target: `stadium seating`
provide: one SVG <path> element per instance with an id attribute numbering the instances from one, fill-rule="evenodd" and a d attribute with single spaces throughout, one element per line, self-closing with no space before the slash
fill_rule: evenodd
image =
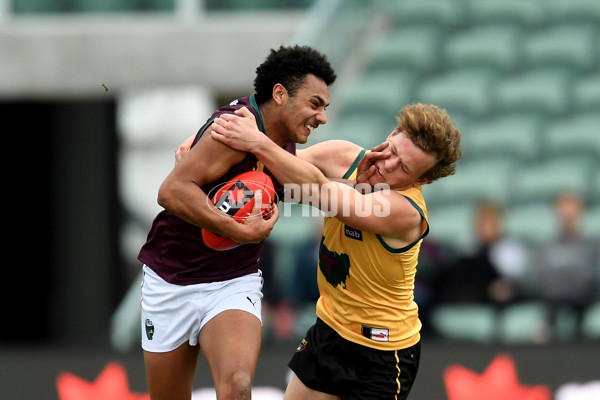
<path id="1" fill-rule="evenodd" d="M 407 71 L 398 71 L 394 72 L 365 74 L 355 81 L 349 83 L 340 89 L 338 101 L 341 107 L 341 119 L 347 116 L 369 113 L 384 119 L 392 118 L 397 114 L 398 110 L 408 103 L 414 86 L 414 73 Z"/>
<path id="2" fill-rule="evenodd" d="M 553 209 L 550 203 L 546 199 L 538 202 L 534 202 L 527 204 L 514 205 L 506 209 L 504 216 L 504 225 L 507 235 L 527 245 L 534 245 L 549 240 L 555 236 L 558 230 L 558 223 Z"/>
<path id="3" fill-rule="evenodd" d="M 596 340 L 600 339 L 600 302 L 593 305 L 587 309 L 584 315 L 582 323 L 582 329 L 584 337 L 591 339 Z"/>
<path id="4" fill-rule="evenodd" d="M 459 161 L 458 173 L 440 180 L 428 186 L 427 200 L 430 205 L 458 203 L 463 204 L 473 204 L 482 200 L 491 200 L 501 204 L 507 204 L 510 199 L 510 193 L 507 189 L 514 178 L 515 164 L 504 158 L 495 157 L 490 158 L 483 158 L 463 164 Z"/>
<path id="5" fill-rule="evenodd" d="M 600 73 L 597 72 L 592 74 L 580 76 L 573 84 L 571 96 L 572 96 L 572 108 L 580 112 L 584 112 L 589 111 L 597 113 L 600 108 Z M 596 56 L 600 59 L 600 53 Z"/>
<path id="6" fill-rule="evenodd" d="M 468 161 L 492 157 L 496 158 L 500 157 L 505 158 L 509 162 L 519 163 L 524 162 L 535 162 L 541 155 L 540 137 L 542 125 L 541 119 L 537 116 L 517 113 L 497 116 L 477 123 L 471 124 L 461 139 L 464 153 L 463 160 Z"/>
<path id="7" fill-rule="evenodd" d="M 537 340 L 539 329 L 544 321 L 548 312 L 543 303 L 537 302 L 529 302 L 509 306 L 503 310 L 498 319 L 498 329 L 499 339 L 507 343 L 522 343 L 533 342 Z"/>
<path id="8" fill-rule="evenodd" d="M 491 306 L 482 304 L 461 304 L 457 305 L 444 305 L 436 307 L 432 312 L 431 318 L 431 322 L 435 329 L 446 337 L 457 340 L 466 341 L 472 341 L 484 343 L 489 343 L 495 340 L 496 318 L 495 311 Z"/>
<path id="9" fill-rule="evenodd" d="M 597 48 L 598 44 L 597 31 L 594 27 L 575 24 L 570 24 L 550 27 L 531 33 L 523 41 L 523 61 L 526 68 L 551 67 L 563 68 L 580 73 L 585 73 L 597 67 L 599 62 Z"/>
<path id="10" fill-rule="evenodd" d="M 400 27 L 410 25 L 430 25 L 443 27 L 445 29 L 453 29 L 458 27 L 465 23 L 465 10 L 464 1 L 460 0 L 453 0 L 449 1 L 443 0 L 404 0 L 402 1 L 393 1 L 387 2 L 384 9 L 394 26 Z"/>
<path id="11" fill-rule="evenodd" d="M 530 165 L 523 165 L 515 176 L 512 185 L 512 201 L 517 203 L 536 202 L 551 202 L 556 195 L 563 191 L 573 191 L 587 199 L 591 194 L 591 186 L 592 172 L 597 163 L 595 159 L 579 156 L 564 156 L 546 160 Z"/>
<path id="12" fill-rule="evenodd" d="M 568 118 L 563 118 L 548 124 L 541 136 L 541 144 L 543 147 L 543 153 L 546 158 L 553 158 L 567 155 L 576 156 L 580 155 L 595 158 L 598 162 L 596 166 L 590 166 L 595 170 L 600 169 L 600 135 L 598 131 L 600 124 L 600 114 L 596 113 L 581 113 Z"/>
<path id="13" fill-rule="evenodd" d="M 482 25 L 502 23 L 512 24 L 529 29 L 534 29 L 544 24 L 547 17 L 547 12 L 543 3 L 547 0 L 504 0 L 500 1 L 494 0 L 468 0 L 466 7 L 470 24 L 475 25 Z"/>
<path id="14" fill-rule="evenodd" d="M 366 59 L 367 69 L 370 73 L 386 71 L 401 71 L 407 69 L 417 74 L 421 74 L 435 70 L 438 66 L 442 31 L 439 27 L 433 26 L 423 26 L 417 27 L 412 26 L 408 27 L 400 27 L 396 29 L 391 33 L 373 41 L 372 45 L 367 50 Z"/>
<path id="15" fill-rule="evenodd" d="M 473 237 L 474 205 L 469 203 L 453 203 L 448 205 L 432 205 L 429 209 L 429 217 L 430 233 L 428 237 L 452 247 L 461 247 L 466 245 Z M 425 196 L 427 196 L 428 185 L 426 185 L 423 190 Z"/>
<path id="16" fill-rule="evenodd" d="M 581 222 L 581 229 L 583 233 L 600 241 L 600 205 L 595 205 L 587 209 L 585 214 Z M 600 178 L 598 178 L 596 184 L 600 184 Z M 599 190 L 597 186 L 595 190 Z"/>
<path id="17" fill-rule="evenodd" d="M 416 100 L 428 103 L 432 103 L 444 108 L 451 114 L 454 112 L 465 113 L 477 117 L 483 117 L 488 115 L 491 110 L 492 102 L 491 93 L 495 83 L 496 76 L 492 71 L 485 69 L 479 69 L 473 70 L 461 69 L 459 70 L 443 73 L 421 81 L 420 86 L 416 89 L 415 96 Z"/>
<path id="18" fill-rule="evenodd" d="M 523 29 L 514 25 L 504 25 L 490 24 L 458 32 L 445 39 L 442 51 L 442 60 L 445 67 L 449 69 L 487 67 L 492 68 L 500 72 L 508 72 L 516 70 L 519 66 L 521 61 L 521 52 L 520 45 L 523 34 Z"/>
<path id="19" fill-rule="evenodd" d="M 395 118 L 396 113 L 390 113 L 385 117 L 379 113 L 357 112 L 344 118 L 321 127 L 316 131 L 318 136 L 316 139 L 320 141 L 336 138 L 340 138 L 348 140 L 368 149 L 384 141 L 387 137 L 397 125 Z"/>
<path id="20" fill-rule="evenodd" d="M 549 24 L 572 23 L 597 25 L 600 24 L 600 2 L 593 0 L 547 0 L 547 23 Z"/>
<path id="21" fill-rule="evenodd" d="M 498 81 L 493 98 L 493 110 L 498 113 L 530 112 L 545 115 L 563 116 L 570 110 L 569 87 L 572 77 L 569 72 L 547 68 L 530 69 L 506 77 Z"/>

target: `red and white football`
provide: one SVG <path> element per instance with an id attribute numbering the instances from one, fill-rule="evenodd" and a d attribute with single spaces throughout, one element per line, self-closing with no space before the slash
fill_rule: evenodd
<path id="1" fill-rule="evenodd" d="M 216 208 L 228 216 L 235 219 L 238 223 L 243 223 L 254 206 L 254 192 L 258 190 L 262 190 L 262 202 L 261 209 L 263 218 L 267 219 L 275 203 L 276 197 L 273 183 L 270 177 L 265 173 L 261 171 L 249 171 L 239 175 L 222 185 L 216 193 L 211 199 Z M 240 245 L 240 244 L 225 236 L 214 233 L 202 228 L 202 237 L 204 242 L 209 248 L 221 251 L 232 249 Z"/>

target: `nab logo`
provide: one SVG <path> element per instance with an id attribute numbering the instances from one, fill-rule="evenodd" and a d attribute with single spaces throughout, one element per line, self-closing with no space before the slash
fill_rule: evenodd
<path id="1" fill-rule="evenodd" d="M 349 227 L 346 224 L 345 226 L 345 236 L 356 240 L 363 241 L 362 232 L 359 230 Z"/>

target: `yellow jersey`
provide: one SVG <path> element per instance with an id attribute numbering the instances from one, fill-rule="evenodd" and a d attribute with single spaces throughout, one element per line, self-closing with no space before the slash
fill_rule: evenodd
<path id="1" fill-rule="evenodd" d="M 386 244 L 378 234 L 358 230 L 346 225 L 335 217 L 325 217 L 324 230 L 319 253 L 318 283 L 320 294 L 316 307 L 317 316 L 336 331 L 342 337 L 354 343 L 382 350 L 397 350 L 412 346 L 420 340 L 421 323 L 418 317 L 418 307 L 414 300 L 414 285 L 419 252 L 422 239 L 428 234 L 428 228 L 418 241 L 403 248 L 393 248 Z M 427 211 L 420 187 L 399 191 L 419 212 L 427 222 Z M 355 179 L 357 162 L 365 155 L 363 151 L 343 178 Z"/>

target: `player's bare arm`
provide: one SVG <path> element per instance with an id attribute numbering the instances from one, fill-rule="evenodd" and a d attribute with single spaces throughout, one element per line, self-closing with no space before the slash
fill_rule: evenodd
<path id="1" fill-rule="evenodd" d="M 241 109 L 242 118 L 226 115 L 216 119 L 212 137 L 230 146 L 254 153 L 276 176 L 280 182 L 294 183 L 301 186 L 303 191 L 302 200 L 326 212 L 334 212 L 339 219 L 355 228 L 380 234 L 384 236 L 411 243 L 422 234 L 422 219 L 420 214 L 404 197 L 395 191 L 385 190 L 363 195 L 352 187 L 327 179 L 323 173 L 311 163 L 290 154 L 269 139 L 256 128 L 253 118 L 247 117 Z M 325 170 L 342 175 L 351 165 L 361 148 L 352 144 L 345 147 L 352 156 L 346 158 L 346 165 L 342 167 L 341 162 L 336 163 L 338 171 Z M 335 149 L 335 144 L 323 144 L 316 153 L 330 154 L 326 146 L 332 146 L 331 150 Z"/>
<path id="2" fill-rule="evenodd" d="M 325 211 L 330 210 L 335 212 L 335 217 L 348 225 L 360 230 L 380 234 L 388 244 L 394 247 L 402 247 L 414 242 L 420 238 L 427 228 L 426 223 L 419 212 L 402 194 L 388 188 L 383 188 L 367 194 L 363 194 L 350 186 L 336 182 L 330 182 L 323 186 L 320 193 L 319 204 L 311 204 Z"/>
<path id="3" fill-rule="evenodd" d="M 324 183 L 328 181 L 318 168 L 307 162 L 298 158 L 285 150 L 271 140 L 257 128 L 254 116 L 245 107 L 235 111 L 240 117 L 229 114 L 223 114 L 214 120 L 211 135 L 215 140 L 239 150 L 253 153 L 264 163 L 281 183 L 296 183 L 300 185 L 304 183 Z M 283 164 L 279 164 L 283 160 Z"/>
<path id="4" fill-rule="evenodd" d="M 232 219 L 223 217 L 222 213 L 214 207 L 200 186 L 215 180 L 244 158 L 245 153 L 235 150 L 212 139 L 210 135 L 210 126 L 197 143 L 187 152 L 186 157 L 182 157 L 164 181 L 159 189 L 158 202 L 164 208 L 186 221 L 209 230 L 213 232 L 227 236 L 239 243 L 255 242 L 263 240 L 268 236 L 278 217 L 276 206 L 272 217 L 266 222 L 261 218 L 248 218 L 244 224 L 240 224 Z M 256 209 L 252 212 L 260 212 L 260 202 L 256 201 Z M 219 153 L 219 158 L 213 155 Z"/>
<path id="5" fill-rule="evenodd" d="M 390 153 L 382 153 L 382 150 L 389 146 L 388 142 L 384 142 L 376 146 L 366 153 L 360 161 L 357 167 L 357 173 L 355 181 L 342 178 L 352 164 L 363 149 L 363 148 L 351 142 L 344 140 L 330 140 L 313 145 L 305 149 L 297 151 L 297 156 L 302 159 L 316 166 L 330 180 L 343 183 L 354 187 L 357 183 L 361 183 L 365 184 L 369 182 L 369 178 L 375 173 L 376 169 L 374 165 L 375 161 L 390 157 Z"/>

